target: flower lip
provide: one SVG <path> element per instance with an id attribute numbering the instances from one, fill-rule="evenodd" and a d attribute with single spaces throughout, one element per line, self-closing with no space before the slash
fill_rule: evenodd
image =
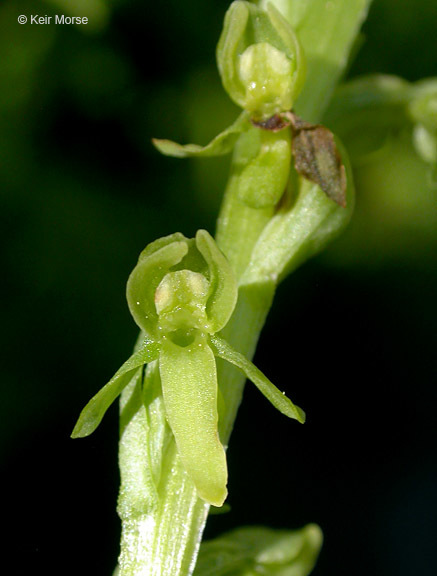
<path id="1" fill-rule="evenodd" d="M 155 306 L 158 314 L 159 324 L 164 332 L 172 331 L 187 328 L 199 328 L 207 323 L 206 310 L 206 301 L 208 296 L 209 286 L 209 281 L 202 274 L 185 269 L 167 273 L 158 286 L 155 293 Z"/>

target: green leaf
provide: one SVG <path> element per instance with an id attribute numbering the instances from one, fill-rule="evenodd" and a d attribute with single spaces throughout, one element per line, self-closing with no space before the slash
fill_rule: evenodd
<path id="1" fill-rule="evenodd" d="M 372 0 L 304 0 L 261 0 L 261 7 L 265 7 L 271 2 L 285 17 L 296 32 L 305 52 L 307 67 L 306 81 L 295 107 L 296 113 L 307 121 L 315 123 L 320 120 L 336 85 L 344 72 L 348 63 L 349 55 L 362 23 L 366 16 Z"/>
<path id="2" fill-rule="evenodd" d="M 437 160 L 437 78 L 431 78 L 412 84 L 395 76 L 381 75 L 371 75 L 350 81 L 337 89 L 324 119 L 335 132 L 339 134 L 347 147 L 353 164 L 359 165 L 376 159 L 378 153 L 390 150 L 394 141 L 407 130 L 412 130 L 413 143 L 419 156 L 427 163 L 434 165 Z"/>
<path id="3" fill-rule="evenodd" d="M 284 530 L 275 530 L 263 527 L 244 527 L 229 532 L 213 540 L 202 543 L 194 576 L 251 576 L 255 574 L 261 574 L 265 576 L 307 576 L 312 570 L 316 562 L 322 543 L 323 537 L 320 529 L 317 525 L 311 524 L 299 530 L 292 531 Z"/>
<path id="4" fill-rule="evenodd" d="M 211 336 L 210 338 L 214 353 L 219 357 L 229 362 L 237 367 L 244 372 L 248 379 L 253 382 L 260 391 L 272 404 L 276 408 L 283 414 L 289 417 L 297 420 L 301 423 L 305 423 L 305 414 L 302 409 L 292 403 L 290 399 L 285 396 L 258 368 L 244 356 L 231 347 L 226 341 L 216 336 Z"/>
<path id="5" fill-rule="evenodd" d="M 181 158 L 192 157 L 210 157 L 224 155 L 231 152 L 240 134 L 249 129 L 251 125 L 247 114 L 243 112 L 232 125 L 219 134 L 208 144 L 204 146 L 193 144 L 182 145 L 172 141 L 163 139 L 153 139 L 152 141 L 155 147 L 164 155 Z"/>
<path id="6" fill-rule="evenodd" d="M 208 331 L 214 333 L 222 329 L 226 324 L 231 316 L 237 302 L 238 292 L 237 284 L 230 266 L 226 258 L 217 246 L 214 240 L 206 230 L 199 230 L 196 234 L 196 245 L 207 263 L 210 277 L 210 292 L 206 306 L 206 310 L 209 323 Z"/>
<path id="7" fill-rule="evenodd" d="M 135 375 L 137 370 L 145 364 L 154 360 L 158 357 L 159 351 L 159 347 L 157 343 L 146 338 L 143 342 L 140 347 L 121 367 L 112 378 L 88 403 L 82 411 L 72 433 L 72 438 L 85 437 L 91 434 L 98 426 L 107 410 L 117 397 L 121 394 L 122 390 L 126 387 Z"/>
<path id="8" fill-rule="evenodd" d="M 216 506 L 221 506 L 226 498 L 227 469 L 225 452 L 218 435 L 217 388 L 217 379 L 215 358 L 204 336 L 197 334 L 195 339 L 190 345 L 183 347 L 174 343 L 168 338 L 162 340 L 159 364 L 166 415 L 175 438 L 176 444 L 184 467 L 197 489 L 199 496 L 207 502 Z"/>
<path id="9" fill-rule="evenodd" d="M 338 87 L 324 116 L 324 123 L 341 138 L 347 149 L 352 162 L 362 162 L 384 148 L 390 140 L 391 135 L 395 134 L 410 123 L 407 113 L 407 108 L 413 92 L 411 84 L 395 76 L 381 75 L 372 75 L 352 80 Z"/>
<path id="10" fill-rule="evenodd" d="M 336 90 L 329 107 L 324 116 L 324 120 L 336 126 L 341 126 L 342 117 L 346 115 L 346 123 L 349 124 L 356 115 L 359 123 L 355 126 L 364 126 L 366 122 L 375 125 L 386 122 L 397 125 L 402 124 L 405 120 L 406 107 L 412 96 L 412 84 L 398 77 L 389 75 L 376 74 L 357 78 L 340 85 Z"/>

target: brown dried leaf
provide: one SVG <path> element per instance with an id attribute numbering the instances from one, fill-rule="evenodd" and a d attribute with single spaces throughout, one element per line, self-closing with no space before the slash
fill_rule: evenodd
<path id="1" fill-rule="evenodd" d="M 346 178 L 345 169 L 336 145 L 332 132 L 322 125 L 315 125 L 303 121 L 290 111 L 287 115 L 291 122 L 293 133 L 292 146 L 296 171 L 302 176 L 315 183 L 334 201 L 342 207 L 346 207 Z"/>

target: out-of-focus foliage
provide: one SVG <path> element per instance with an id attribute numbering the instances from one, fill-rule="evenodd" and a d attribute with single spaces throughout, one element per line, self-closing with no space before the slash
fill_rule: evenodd
<path id="1" fill-rule="evenodd" d="M 214 53 L 228 1 L 170 0 L 164 4 L 141 0 L 48 1 L 4 0 L 0 6 L 0 218 L 2 234 L 1 264 L 3 281 L 0 446 L 6 483 L 4 516 L 8 527 L 5 548 L 14 560 L 8 574 L 78 575 L 89 556 L 88 573 L 109 574 L 117 557 L 118 525 L 115 503 L 118 480 L 115 468 L 116 412 L 88 444 L 72 444 L 68 437 L 78 409 L 103 384 L 130 353 L 136 334 L 124 302 L 125 282 L 140 250 L 154 238 L 180 230 L 189 237 L 200 227 L 212 230 L 227 173 L 228 158 L 182 161 L 161 157 L 150 144 L 151 137 L 168 137 L 177 141 L 205 143 L 233 121 L 238 112 L 224 94 L 215 68 Z M 266 420 L 253 425 L 258 396 L 248 390 L 230 450 L 232 513 L 211 519 L 208 536 L 237 525 L 264 522 L 287 528 L 317 521 L 326 535 L 326 545 L 314 574 L 362 575 L 381 571 L 387 576 L 432 575 L 436 509 L 435 416 L 437 246 L 435 189 L 429 185 L 426 166 L 412 147 L 411 126 L 394 132 L 389 141 L 375 156 L 354 163 L 357 192 L 356 214 L 346 234 L 326 253 L 300 271 L 281 288 L 255 362 L 278 383 L 292 381 L 297 403 L 308 410 L 308 423 L 291 436 L 286 422 L 268 421 L 262 399 L 259 408 Z M 348 74 L 379 73 L 399 75 L 410 82 L 437 75 L 436 54 L 437 3 L 426 0 L 375 0 L 364 29 L 365 41 Z M 18 16 L 63 14 L 89 16 L 90 26 L 19 25 Z M 289 461 L 300 461 L 299 470 L 275 475 L 275 460 Z M 251 481 L 261 477 L 270 496 L 260 501 L 261 480 Z M 271 458 L 262 463 L 255 456 L 259 447 Z M 341 417 L 334 422 L 328 415 L 335 409 Z M 109 481 L 102 487 L 102 467 Z"/>
<path id="2" fill-rule="evenodd" d="M 437 164 L 433 151 L 437 142 L 434 126 L 436 114 L 431 107 L 437 104 L 437 80 L 432 80 L 409 83 L 399 78 L 386 75 L 374 75 L 353 80 L 338 88 L 324 120 L 343 140 L 351 156 L 357 186 L 359 190 L 357 208 L 351 228 L 338 244 L 337 254 L 348 260 L 349 264 L 378 266 L 385 261 L 414 258 L 421 252 L 427 259 L 428 249 L 437 245 L 437 182 L 435 175 Z"/>
<path id="3" fill-rule="evenodd" d="M 312 570 L 319 554 L 323 538 L 320 528 L 315 525 L 308 525 L 301 529 L 294 531 L 277 531 L 257 526 L 236 529 L 214 540 L 202 545 L 194 574 L 198 576 L 251 576 L 255 574 L 262 574 L 266 576 L 307 576 Z"/>

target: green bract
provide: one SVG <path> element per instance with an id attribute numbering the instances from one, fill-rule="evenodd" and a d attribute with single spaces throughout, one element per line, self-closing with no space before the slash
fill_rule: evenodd
<path id="1" fill-rule="evenodd" d="M 109 406 L 146 363 L 157 360 L 167 421 L 173 433 L 182 462 L 202 499 L 216 506 L 221 506 L 226 498 L 227 469 L 225 452 L 218 435 L 218 410 L 219 394 L 215 356 L 221 357 L 238 367 L 282 413 L 301 422 L 306 418 L 303 411 L 297 407 L 282 393 L 249 361 L 216 335 L 229 321 L 237 301 L 237 284 L 229 264 L 211 236 L 205 230 L 199 230 L 194 239 L 188 239 L 178 233 L 160 239 L 147 246 L 140 256 L 137 265 L 130 275 L 127 286 L 127 298 L 130 311 L 145 337 L 133 355 L 87 405 L 82 412 L 73 432 L 73 437 L 87 436 L 95 430 Z"/>
<path id="2" fill-rule="evenodd" d="M 222 34 L 217 47 L 217 63 L 223 84 L 231 99 L 257 119 L 262 119 L 291 109 L 303 85 L 305 74 L 305 65 L 302 49 L 292 28 L 280 13 L 270 3 L 265 11 L 251 3 L 238 0 L 231 5 L 226 15 Z"/>

